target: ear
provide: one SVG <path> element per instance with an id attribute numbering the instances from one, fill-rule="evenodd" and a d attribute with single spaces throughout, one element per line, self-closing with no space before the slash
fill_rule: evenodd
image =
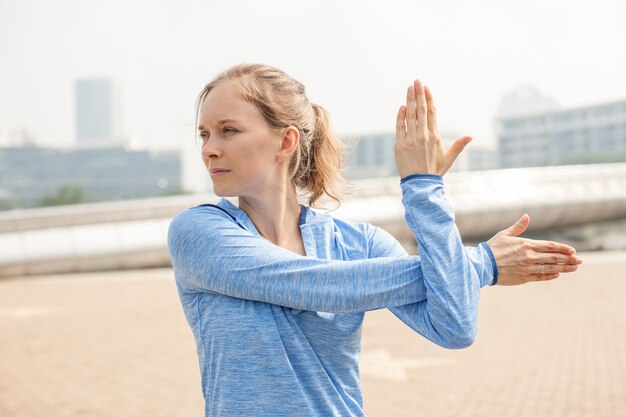
<path id="1" fill-rule="evenodd" d="M 299 137 L 300 135 L 298 129 L 293 126 L 289 126 L 286 128 L 284 128 L 281 134 L 281 140 L 279 148 L 277 152 L 277 157 L 281 159 L 287 160 L 291 159 L 291 158 L 296 151 L 299 145 Z"/>

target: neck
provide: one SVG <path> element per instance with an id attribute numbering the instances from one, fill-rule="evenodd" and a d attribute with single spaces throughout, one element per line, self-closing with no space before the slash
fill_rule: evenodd
<path id="1" fill-rule="evenodd" d="M 288 246 L 295 236 L 299 236 L 300 230 L 300 207 L 295 190 L 294 186 L 290 184 L 283 189 L 265 192 L 260 196 L 241 196 L 238 198 L 239 208 L 245 211 L 261 236 L 279 246 Z"/>

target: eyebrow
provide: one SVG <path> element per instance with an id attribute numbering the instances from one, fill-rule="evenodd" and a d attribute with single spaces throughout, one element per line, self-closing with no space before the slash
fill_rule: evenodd
<path id="1" fill-rule="evenodd" d="M 222 125 L 228 123 L 238 123 L 239 121 L 232 119 L 220 119 L 222 120 L 218 120 L 217 124 L 220 125 Z M 198 130 L 204 130 L 204 125 L 200 124 L 198 127 Z"/>

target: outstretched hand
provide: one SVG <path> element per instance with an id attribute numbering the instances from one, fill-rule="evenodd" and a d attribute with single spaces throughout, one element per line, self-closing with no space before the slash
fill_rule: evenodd
<path id="1" fill-rule="evenodd" d="M 517 237 L 527 229 L 530 219 L 525 213 L 513 226 L 499 232 L 487 242 L 494 254 L 498 268 L 498 285 L 517 285 L 529 282 L 550 280 L 559 277 L 560 273 L 573 272 L 577 270 L 577 266 L 582 263 L 582 259 L 575 256 L 575 249 L 567 245 L 551 241 L 534 240 Z"/>
<path id="2" fill-rule="evenodd" d="M 464 148 L 473 138 L 465 136 L 458 139 L 447 151 L 443 148 L 437 124 L 437 117 L 435 104 L 430 89 L 422 84 L 421 80 L 417 80 L 407 89 L 406 105 L 401 106 L 397 114 L 396 132 L 395 155 L 398 172 L 401 178 L 414 174 L 435 174 L 443 176 L 448 170 Z"/>

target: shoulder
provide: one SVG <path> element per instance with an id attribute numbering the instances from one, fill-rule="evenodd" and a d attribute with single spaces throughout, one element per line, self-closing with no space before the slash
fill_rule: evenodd
<path id="1" fill-rule="evenodd" d="M 208 222 L 222 219 L 226 221 L 237 222 L 233 215 L 226 210 L 214 204 L 203 204 L 188 208 L 174 216 L 171 223 L 176 225 L 181 226 L 189 222 Z"/>
<path id="2" fill-rule="evenodd" d="M 230 213 L 216 205 L 210 204 L 204 204 L 186 209 L 174 216 L 169 225 L 168 230 L 168 243 L 171 244 L 175 240 L 181 239 L 195 232 L 201 231 L 205 232 L 209 229 L 219 228 L 221 226 L 236 224 L 236 219 Z"/>

